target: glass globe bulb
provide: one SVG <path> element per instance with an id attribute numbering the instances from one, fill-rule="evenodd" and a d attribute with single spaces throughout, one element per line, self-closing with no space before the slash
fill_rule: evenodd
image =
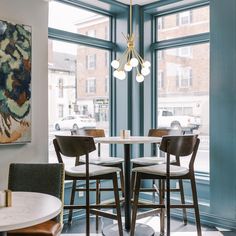
<path id="1" fill-rule="evenodd" d="M 144 76 L 140 74 L 139 73 L 136 77 L 136 81 L 139 82 L 139 83 L 144 81 Z"/>
<path id="2" fill-rule="evenodd" d="M 144 61 L 143 66 L 146 67 L 150 67 L 151 65 L 152 64 L 148 61 Z"/>
<path id="3" fill-rule="evenodd" d="M 111 62 L 111 66 L 115 69 L 118 69 L 120 65 L 119 61 L 118 60 L 114 60 Z"/>
<path id="4" fill-rule="evenodd" d="M 133 58 L 135 57 L 131 58 L 130 63 L 132 67 L 137 67 L 139 62 L 138 62 L 137 58 Z"/>
<path id="5" fill-rule="evenodd" d="M 143 76 L 147 76 L 150 72 L 150 69 L 147 67 L 143 67 L 141 70 L 141 72 Z"/>
<path id="6" fill-rule="evenodd" d="M 118 73 L 118 77 L 117 78 L 121 80 L 124 80 L 126 77 L 126 73 L 123 71 L 119 71 Z"/>
<path id="7" fill-rule="evenodd" d="M 119 72 L 120 71 L 116 70 L 113 72 L 113 76 L 116 78 L 118 78 L 119 74 Z"/>
<path id="8" fill-rule="evenodd" d="M 132 70 L 132 66 L 131 66 L 130 62 L 127 62 L 124 67 L 124 70 L 127 71 L 131 71 Z"/>

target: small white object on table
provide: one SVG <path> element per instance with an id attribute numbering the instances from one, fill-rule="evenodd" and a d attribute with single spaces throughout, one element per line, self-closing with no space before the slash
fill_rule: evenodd
<path id="1" fill-rule="evenodd" d="M 61 200 L 51 195 L 41 193 L 31 192 L 12 192 L 12 207 L 0 207 L 0 232 L 4 232 L 8 231 L 27 227 L 42 223 L 51 219 L 58 215 L 62 209 L 62 204 Z"/>

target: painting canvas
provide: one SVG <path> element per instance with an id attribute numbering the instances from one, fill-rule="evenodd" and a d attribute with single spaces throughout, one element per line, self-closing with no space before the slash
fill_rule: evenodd
<path id="1" fill-rule="evenodd" d="M 2 20 L 0 20 L 0 144 L 9 144 L 31 142 L 31 27 Z"/>

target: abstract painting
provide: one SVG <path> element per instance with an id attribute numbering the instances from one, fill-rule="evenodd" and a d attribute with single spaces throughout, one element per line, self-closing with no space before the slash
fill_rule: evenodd
<path id="1" fill-rule="evenodd" d="M 7 21 L 0 20 L 0 144 L 9 144 L 31 142 L 31 27 L 25 25 L 12 23 Z"/>

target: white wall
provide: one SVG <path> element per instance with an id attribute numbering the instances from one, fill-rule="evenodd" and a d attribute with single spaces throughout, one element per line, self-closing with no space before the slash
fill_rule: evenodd
<path id="1" fill-rule="evenodd" d="M 20 23 L 32 26 L 32 142 L 24 145 L 4 145 L 0 146 L 0 189 L 6 188 L 7 186 L 9 163 L 16 162 L 47 162 L 48 158 L 48 88 L 47 84 L 48 78 L 47 71 L 48 57 L 47 59 L 48 43 L 48 2 L 35 0 L 0 0 L 0 19 L 10 21 L 16 23 Z"/>

